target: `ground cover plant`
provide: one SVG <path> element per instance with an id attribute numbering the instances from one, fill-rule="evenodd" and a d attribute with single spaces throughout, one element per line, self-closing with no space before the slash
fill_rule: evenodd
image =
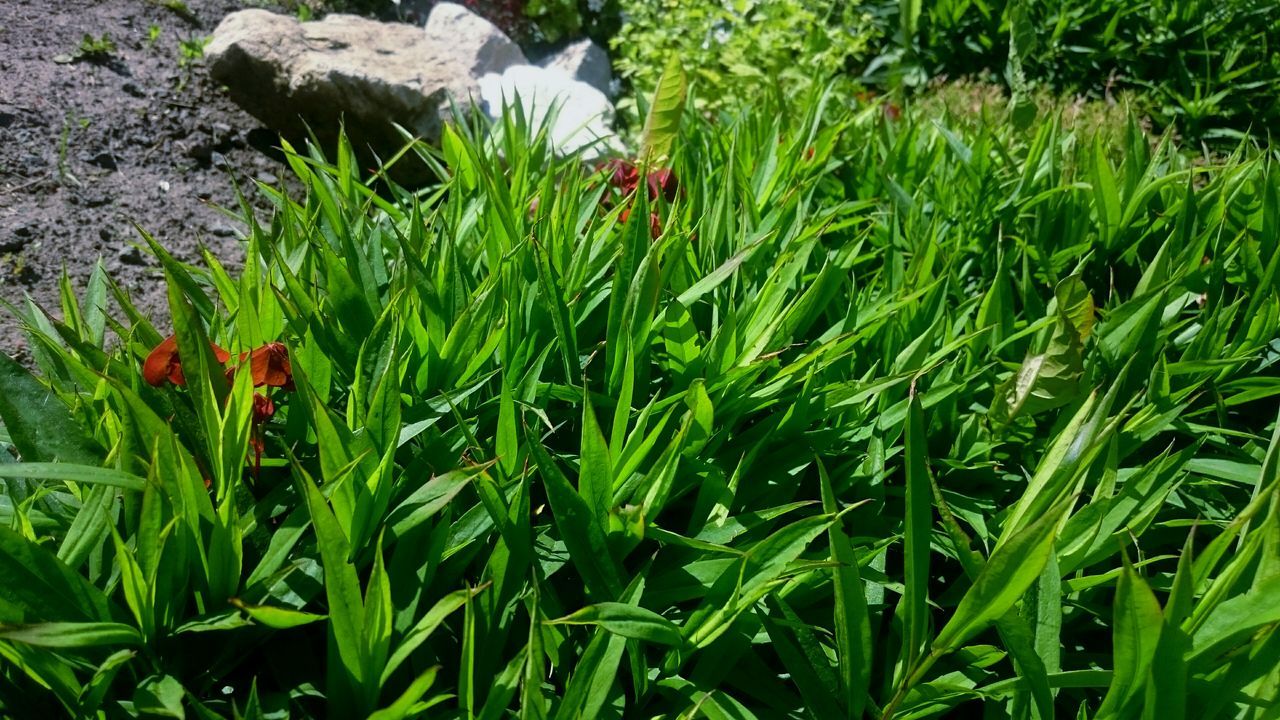
<path id="1" fill-rule="evenodd" d="M 65 282 L 61 309 L 21 308 L 37 370 L 0 359 L 0 477 L 0 710 L 11 717 L 372 718 L 938 717 L 1273 718 L 1280 673 L 1280 378 L 1279 179 L 1272 155 L 1245 150 L 1209 166 L 1130 128 L 1104 143 L 1043 118 L 1030 130 L 867 109 L 818 93 L 796 115 L 764 105 L 715 125 L 690 109 L 673 139 L 671 114 L 651 122 L 647 153 L 596 168 L 556 157 L 513 116 L 487 136 L 465 122 L 447 130 L 440 153 L 416 147 L 447 179 L 418 193 L 362 171 L 346 146 L 331 154 L 286 148 L 303 195 L 262 186 L 276 212 L 251 220 L 243 270 L 232 275 L 214 255 L 187 265 L 151 242 L 165 274 L 175 333 L 167 339 L 104 271 L 78 297 Z"/>

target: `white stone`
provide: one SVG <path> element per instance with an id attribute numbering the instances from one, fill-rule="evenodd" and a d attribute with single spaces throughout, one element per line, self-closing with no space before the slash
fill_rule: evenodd
<path id="1" fill-rule="evenodd" d="M 550 121 L 548 136 L 556 153 L 563 155 L 581 152 L 585 160 L 621 151 L 621 143 L 612 129 L 614 108 L 604 93 L 587 83 L 576 81 L 563 71 L 528 65 L 517 65 L 508 68 L 500 75 L 491 72 L 480 79 L 481 98 L 488 116 L 496 120 L 502 117 L 504 107 L 514 105 L 517 99 L 535 131 Z"/>
<path id="2" fill-rule="evenodd" d="M 451 49 L 472 59 L 470 71 L 473 77 L 477 78 L 487 73 L 499 73 L 512 65 L 525 64 L 527 60 L 520 49 L 502 31 L 487 20 L 456 3 L 439 2 L 430 11 L 424 30 L 428 42 L 434 46 Z"/>
<path id="3" fill-rule="evenodd" d="M 606 51 L 589 39 L 585 39 L 568 46 L 542 61 L 542 67 L 561 70 L 568 74 L 572 79 L 589 84 L 606 95 L 610 95 L 612 91 L 611 87 L 613 79 L 609 57 Z"/>

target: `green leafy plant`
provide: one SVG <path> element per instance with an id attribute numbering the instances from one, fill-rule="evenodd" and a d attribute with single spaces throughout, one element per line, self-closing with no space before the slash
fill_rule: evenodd
<path id="1" fill-rule="evenodd" d="M 179 66 L 185 68 L 196 62 L 202 60 L 204 56 L 204 50 L 211 40 L 211 36 L 197 36 L 199 35 L 180 40 L 178 49 L 179 57 Z"/>
<path id="2" fill-rule="evenodd" d="M 1191 139 L 1234 143 L 1247 131 L 1259 135 L 1280 114 L 1280 99 L 1275 90 L 1280 66 L 1272 50 L 1280 39 L 1280 9 L 1275 4 L 1243 0 L 1144 0 L 1138 3 L 1109 0 L 1070 0 L 1066 2 L 987 2 L 983 0 L 946 0 L 924 3 L 905 1 L 869 3 L 867 9 L 881 29 L 900 29 L 880 51 L 879 59 L 869 67 L 871 79 L 892 85 L 902 82 L 919 87 L 936 75 L 1005 81 L 1015 92 L 1029 83 L 1042 85 L 1056 92 L 1106 99 L 1123 90 L 1141 94 L 1159 128 L 1171 127 Z"/>
<path id="3" fill-rule="evenodd" d="M 147 0 L 149 3 L 164 9 L 172 13 L 180 18 L 192 27 L 200 27 L 202 23 L 199 18 L 191 9 L 184 0 Z"/>
<path id="4" fill-rule="evenodd" d="M 110 62 L 117 50 L 116 43 L 105 33 L 95 38 L 90 34 L 85 34 L 76 49 L 74 57 L 78 60 L 97 63 Z"/>
<path id="5" fill-rule="evenodd" d="M 184 88 L 190 80 L 193 66 L 201 62 L 204 56 L 204 50 L 212 38 L 208 36 L 195 35 L 179 41 L 178 50 L 178 65 L 181 71 L 178 82 L 178 90 Z"/>
<path id="6" fill-rule="evenodd" d="M 59 138 L 57 154 L 57 176 L 59 183 L 69 186 L 81 187 L 82 183 L 74 173 L 71 168 L 68 155 L 72 134 L 77 128 L 84 131 L 89 125 L 89 119 L 77 117 L 76 113 L 72 112 L 64 116 L 63 128 Z"/>
<path id="7" fill-rule="evenodd" d="M 643 97 L 652 93 L 669 59 L 678 58 L 694 84 L 706 86 L 698 95 L 698 108 L 712 114 L 767 95 L 785 99 L 802 99 L 811 95 L 815 76 L 821 84 L 834 77 L 850 83 L 851 69 L 865 62 L 875 29 L 857 4 L 817 0 L 789 0 L 721 2 L 717 0 L 620 0 L 624 23 L 610 42 L 616 71 Z"/>
<path id="8" fill-rule="evenodd" d="M 32 341 L 33 371 L 0 357 L 0 712 L 17 717 L 820 717 L 924 718 L 949 716 L 1254 718 L 1275 704 L 1280 670 L 1280 432 L 1274 399 L 1280 395 L 1279 176 L 1269 158 L 1244 151 L 1218 165 L 1197 164 L 1131 126 L 1119 152 L 1048 121 L 1025 130 L 884 113 L 815 93 L 797 119 L 766 100 L 754 112 L 712 123 L 691 107 L 661 135 L 668 175 L 627 179 L 557 156 L 514 115 L 482 134 L 469 121 L 446 127 L 440 150 L 411 146 L 444 180 L 419 191 L 398 186 L 385 168 L 366 176 L 345 142 L 329 153 L 283 147 L 301 193 L 260 185 L 275 211 L 260 219 L 246 201 L 245 263 L 234 274 L 211 254 L 186 264 L 144 235 L 165 276 L 174 337 L 166 338 L 101 267 L 78 296 L 64 277 L 60 313 L 29 304 L 18 310 Z"/>

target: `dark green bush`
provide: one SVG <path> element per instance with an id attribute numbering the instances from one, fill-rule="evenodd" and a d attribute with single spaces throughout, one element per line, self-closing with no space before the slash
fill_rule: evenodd
<path id="1" fill-rule="evenodd" d="M 880 27 L 898 43 L 886 48 L 872 72 L 880 81 L 919 84 L 933 76 L 1003 78 L 1017 21 L 1022 23 L 1017 50 L 1028 79 L 1057 91 L 1102 98 L 1123 89 L 1138 90 L 1147 97 L 1146 109 L 1160 128 L 1171 126 L 1188 139 L 1234 139 L 1247 130 L 1263 136 L 1280 115 L 1280 4 L 1263 0 L 990 0 L 941 0 L 932 3 L 882 2 L 869 4 Z"/>

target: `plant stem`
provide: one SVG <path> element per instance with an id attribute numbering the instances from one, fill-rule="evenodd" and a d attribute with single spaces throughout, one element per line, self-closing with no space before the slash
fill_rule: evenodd
<path id="1" fill-rule="evenodd" d="M 910 689 L 921 680 L 924 675 L 940 657 L 939 653 L 935 650 L 917 660 L 912 670 L 906 677 L 885 708 L 881 716 L 881 720 L 890 720 Z"/>

